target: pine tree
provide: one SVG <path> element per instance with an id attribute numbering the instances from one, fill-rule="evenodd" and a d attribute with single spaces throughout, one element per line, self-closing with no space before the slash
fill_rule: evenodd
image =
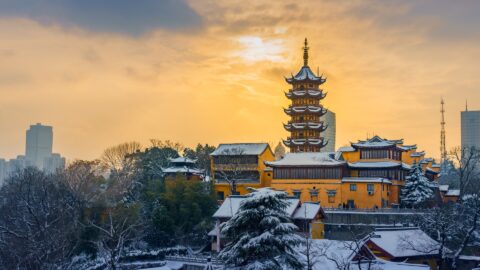
<path id="1" fill-rule="evenodd" d="M 433 191 L 431 185 L 429 181 L 425 176 L 423 172 L 420 164 L 414 163 L 409 173 L 409 176 L 406 177 L 406 183 L 402 190 L 401 200 L 403 205 L 410 207 L 420 207 L 425 206 L 426 203 L 433 198 Z"/>
<path id="2" fill-rule="evenodd" d="M 284 269 L 303 269 L 303 263 L 299 260 L 300 256 L 296 249 L 304 240 L 294 232 L 298 229 L 291 221 L 285 210 L 286 210 L 289 204 L 286 193 L 272 190 L 268 188 L 262 188 L 253 191 L 241 204 L 238 211 L 222 228 L 222 234 L 232 241 L 223 249 L 219 255 L 229 269 L 254 270 L 264 270 Z"/>

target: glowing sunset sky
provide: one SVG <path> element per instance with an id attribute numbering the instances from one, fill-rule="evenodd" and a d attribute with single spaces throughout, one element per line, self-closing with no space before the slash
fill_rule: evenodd
<path id="1" fill-rule="evenodd" d="M 447 148 L 460 144 L 459 118 L 468 98 L 470 109 L 480 109 L 480 15 L 480 1 L 470 0 L 457 1 L 437 0 L 405 1 L 343 1 L 333 0 L 311 1 L 229 1 L 197 0 L 185 1 L 163 0 L 0 0 L 0 157 L 11 158 L 24 152 L 25 130 L 32 124 L 39 122 L 54 126 L 54 150 L 69 158 L 97 158 L 105 147 L 134 139 L 147 145 L 150 138 L 175 140 L 191 146 L 197 143 L 246 142 L 266 141 L 275 144 L 288 135 L 281 124 L 289 119 L 281 109 L 289 104 L 283 93 L 289 88 L 282 77 L 297 72 L 302 64 L 302 41 L 307 36 L 310 44 L 310 66 L 327 76 L 325 106 L 337 114 L 337 147 L 374 133 L 391 139 L 404 138 L 406 143 L 414 143 L 434 157 L 439 154 L 440 126 L 439 102 L 442 96 L 446 99 Z"/>

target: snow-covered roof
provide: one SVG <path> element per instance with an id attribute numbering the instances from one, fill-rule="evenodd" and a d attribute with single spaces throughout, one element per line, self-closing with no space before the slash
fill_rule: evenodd
<path id="1" fill-rule="evenodd" d="M 327 80 L 325 79 L 324 79 L 320 76 L 315 75 L 309 67 L 310 66 L 303 66 L 296 75 L 291 77 L 292 78 L 286 78 L 287 83 L 291 83 L 295 81 L 307 81 L 305 80 L 316 82 L 323 83 Z"/>
<path id="2" fill-rule="evenodd" d="M 425 158 L 421 160 L 420 163 L 425 164 L 426 163 L 433 162 L 433 158 Z"/>
<path id="3" fill-rule="evenodd" d="M 415 152 L 409 155 L 412 157 L 420 157 L 425 155 L 425 151 L 421 151 L 423 152 Z"/>
<path id="4" fill-rule="evenodd" d="M 361 183 L 382 183 L 391 184 L 393 183 L 389 180 L 384 178 L 368 177 L 344 177 L 343 179 L 342 177 L 342 182 Z"/>
<path id="5" fill-rule="evenodd" d="M 464 255 L 460 255 L 459 258 L 461 260 L 475 261 L 480 262 L 480 256 L 472 256 Z"/>
<path id="6" fill-rule="evenodd" d="M 288 138 L 287 140 L 283 140 L 283 141 L 286 146 L 299 145 L 306 145 L 304 144 L 311 145 L 323 145 L 323 146 L 327 144 L 327 142 L 324 142 L 324 138 L 310 139 L 294 139 Z"/>
<path id="7" fill-rule="evenodd" d="M 443 192 L 447 192 L 449 188 L 449 185 L 439 185 L 439 190 Z"/>
<path id="8" fill-rule="evenodd" d="M 305 113 L 303 112 L 318 113 L 325 114 L 327 111 L 328 110 L 321 106 L 308 105 L 306 106 L 294 106 L 290 105 L 288 108 L 284 108 L 284 112 L 289 115 L 293 113 Z"/>
<path id="9" fill-rule="evenodd" d="M 327 270 L 350 269 L 358 269 L 365 270 L 369 269 L 382 270 L 427 270 L 431 268 L 427 265 L 411 264 L 407 263 L 391 262 L 377 258 L 372 261 L 363 260 L 359 266 L 355 260 L 354 262 L 355 255 L 354 250 L 357 250 L 357 244 L 361 244 L 361 242 L 333 240 L 325 239 L 313 239 L 311 243 L 312 253 L 310 254 L 316 254 L 312 270 Z M 306 261 L 305 252 L 301 252 L 301 257 L 303 261 Z M 304 250 L 306 246 L 301 246 L 300 249 Z M 284 270 L 288 270 L 285 267 Z"/>
<path id="10" fill-rule="evenodd" d="M 396 146 L 399 148 L 406 151 L 411 150 L 417 149 L 417 146 L 415 145 L 399 145 L 401 146 Z"/>
<path id="11" fill-rule="evenodd" d="M 458 189 L 451 189 L 447 191 L 445 195 L 446 196 L 460 196 L 460 190 Z"/>
<path id="12" fill-rule="evenodd" d="M 403 143 L 403 139 L 397 140 L 391 140 L 383 139 L 379 136 L 375 136 L 365 141 L 364 140 L 360 140 L 356 143 L 354 143 L 350 144 L 354 147 L 374 148 L 378 148 L 394 146 L 398 144 L 402 144 Z"/>
<path id="13" fill-rule="evenodd" d="M 360 161 L 358 162 L 348 163 L 348 166 L 352 168 L 392 168 L 402 166 L 402 163 L 400 162 L 388 161 Z"/>
<path id="14" fill-rule="evenodd" d="M 432 164 L 431 167 L 434 168 L 441 168 L 441 164 L 434 163 L 436 164 Z"/>
<path id="15" fill-rule="evenodd" d="M 165 173 L 188 173 L 197 174 L 201 174 L 205 171 L 198 169 L 191 168 L 185 167 L 170 167 L 162 170 Z"/>
<path id="16" fill-rule="evenodd" d="M 259 155 L 263 153 L 267 148 L 269 146 L 268 143 L 235 143 L 231 144 L 220 144 L 217 149 L 213 152 L 212 151 L 211 156 L 234 155 Z"/>
<path id="17" fill-rule="evenodd" d="M 304 219 L 311 220 L 315 218 L 317 214 L 319 214 L 321 210 L 321 207 L 319 203 L 305 202 L 301 204 L 301 206 L 296 209 L 292 217 L 294 219 Z"/>
<path id="18" fill-rule="evenodd" d="M 387 253 L 394 257 L 410 257 L 417 256 L 434 255 L 438 254 L 438 248 L 440 244 L 418 228 L 403 228 L 399 229 L 391 228 L 386 229 L 376 229 L 370 236 L 368 240 L 370 241 Z"/>
<path id="19" fill-rule="evenodd" d="M 335 159 L 335 152 L 309 152 L 307 153 L 287 153 L 281 160 L 269 162 L 264 162 L 269 166 L 275 167 L 290 166 L 336 166 L 344 164 L 346 162 Z"/>
<path id="20" fill-rule="evenodd" d="M 290 91 L 285 93 L 285 94 L 288 98 L 297 97 L 303 97 L 307 96 L 312 97 L 317 97 L 323 99 L 326 95 L 326 93 L 323 93 L 323 90 L 314 89 L 312 90 L 299 90 L 295 89 L 297 90 L 290 90 Z"/>
<path id="21" fill-rule="evenodd" d="M 224 201 L 220 207 L 213 215 L 214 218 L 230 218 L 237 213 L 237 212 L 240 207 L 241 202 L 247 198 L 248 198 L 248 196 L 244 196 L 234 195 L 235 196 L 230 196 L 224 200 Z M 300 203 L 300 200 L 296 198 L 288 198 L 289 204 L 289 205 L 286 210 L 286 213 L 290 216 L 292 216 L 294 212 L 297 208 L 299 203 Z"/>
<path id="22" fill-rule="evenodd" d="M 194 160 L 184 157 L 179 157 L 175 158 L 171 158 L 170 161 L 172 163 L 189 163 L 193 164 L 197 161 L 195 160 Z"/>
<path id="23" fill-rule="evenodd" d="M 355 148 L 354 148 L 350 146 L 345 146 L 338 148 L 337 152 L 338 151 L 339 152 L 352 152 L 356 151 Z"/>

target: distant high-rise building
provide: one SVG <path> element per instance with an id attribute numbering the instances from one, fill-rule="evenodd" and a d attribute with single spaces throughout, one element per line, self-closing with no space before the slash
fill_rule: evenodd
<path id="1" fill-rule="evenodd" d="M 1 186 L 6 178 L 7 174 L 7 166 L 8 164 L 5 159 L 1 159 L 0 157 L 0 186 Z"/>
<path id="2" fill-rule="evenodd" d="M 26 159 L 29 165 L 33 165 L 41 169 L 44 167 L 44 162 L 45 158 L 49 158 L 52 154 L 53 140 L 53 132 L 51 126 L 45 126 L 38 123 L 35 125 L 31 125 L 29 130 L 26 131 Z"/>
<path id="3" fill-rule="evenodd" d="M 320 117 L 320 121 L 324 121 L 324 126 L 325 124 L 328 128 L 324 131 L 323 135 L 325 139 L 325 142 L 327 142 L 327 145 L 321 149 L 321 152 L 334 152 L 335 150 L 336 138 L 336 117 L 335 113 L 331 111 L 326 111 L 328 112 L 324 115 Z"/>
<path id="4" fill-rule="evenodd" d="M 61 157 L 61 155 L 56 153 L 53 153 L 50 157 L 46 157 L 44 160 L 44 171 L 48 173 L 54 173 L 57 169 L 61 169 L 65 167 L 65 158 Z"/>
<path id="5" fill-rule="evenodd" d="M 467 108 L 465 111 L 461 112 L 461 144 L 462 148 L 467 147 L 473 147 L 480 148 L 480 111 L 470 111 L 469 112 Z"/>

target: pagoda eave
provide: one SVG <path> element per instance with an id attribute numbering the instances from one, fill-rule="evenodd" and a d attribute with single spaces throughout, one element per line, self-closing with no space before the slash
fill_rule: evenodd
<path id="1" fill-rule="evenodd" d="M 292 123 L 284 124 L 284 128 L 288 131 L 299 130 L 312 130 L 322 132 L 326 130 L 328 128 L 322 123 L 308 122 L 306 123 Z"/>
<path id="2" fill-rule="evenodd" d="M 285 92 L 285 96 L 290 99 L 297 98 L 306 98 L 304 97 L 313 98 L 319 100 L 321 100 L 325 98 L 327 94 L 328 93 L 323 93 L 323 91 L 321 90 L 290 90 L 289 92 Z"/>
<path id="3" fill-rule="evenodd" d="M 284 144 L 288 147 L 301 146 L 318 146 L 321 148 L 327 145 L 327 143 L 325 142 L 323 137 L 319 139 L 294 139 L 288 138 L 287 140 L 283 140 Z"/>

